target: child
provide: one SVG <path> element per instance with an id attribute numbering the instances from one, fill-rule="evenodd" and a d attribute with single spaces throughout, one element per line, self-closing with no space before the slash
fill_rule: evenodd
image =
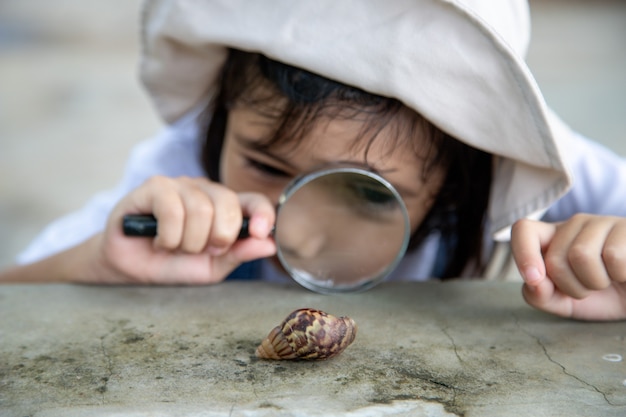
<path id="1" fill-rule="evenodd" d="M 408 209 L 412 235 L 409 250 L 390 279 L 416 280 L 480 275 L 490 254 L 493 236 L 504 238 L 511 232 L 511 248 L 524 281 L 523 295 L 529 304 L 556 315 L 589 320 L 626 319 L 626 186 L 626 162 L 567 129 L 547 108 L 522 59 L 528 40 L 528 9 L 522 0 L 489 1 L 397 0 L 382 2 L 289 1 L 273 2 L 270 10 L 264 2 L 227 0 L 190 3 L 180 0 L 149 0 L 144 14 L 142 78 L 163 118 L 171 125 L 154 139 L 138 146 L 130 158 L 125 178 L 115 191 L 96 197 L 84 209 L 53 224 L 19 257 L 22 265 L 4 273 L 0 281 L 62 281 L 116 283 L 215 283 L 231 275 L 277 280 L 285 275 L 269 260 L 277 251 L 271 235 L 278 195 L 292 178 L 322 165 L 341 161 L 362 165 L 381 174 L 399 190 Z M 160 222 L 155 240 L 124 237 L 120 220 L 127 213 L 154 213 Z M 250 217 L 250 238 L 237 241 L 243 215 Z"/>

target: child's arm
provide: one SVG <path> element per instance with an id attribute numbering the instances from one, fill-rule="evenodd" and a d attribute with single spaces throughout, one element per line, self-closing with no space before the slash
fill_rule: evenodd
<path id="1" fill-rule="evenodd" d="M 33 264 L 17 267 L 0 274 L 0 282 L 79 282 L 102 283 L 191 284 L 201 284 L 221 281 L 242 262 L 273 255 L 276 249 L 270 234 L 275 218 L 275 212 L 272 204 L 264 195 L 247 193 L 237 194 L 221 185 L 205 179 L 154 177 L 122 199 L 111 212 L 105 231 L 72 248 Z M 121 223 L 123 216 L 131 213 L 153 213 L 159 221 L 157 235 L 154 239 L 123 236 Z M 250 237 L 243 240 L 237 240 L 243 214 L 250 217 L 249 231 Z"/>
<path id="2" fill-rule="evenodd" d="M 95 278 L 89 275 L 92 269 L 90 266 L 91 254 L 98 243 L 97 242 L 101 235 L 97 235 L 77 246 L 49 257 L 33 263 L 14 267 L 0 272 L 0 283 L 22 283 L 71 282 L 95 282 Z"/>
<path id="3" fill-rule="evenodd" d="M 526 220 L 520 220 L 513 226 L 511 242 L 514 258 L 524 280 L 523 295 L 529 304 L 541 310 L 561 316 L 585 320 L 613 320 L 626 319 L 626 218 L 583 214 L 579 214 L 562 223 L 549 223 Z"/>

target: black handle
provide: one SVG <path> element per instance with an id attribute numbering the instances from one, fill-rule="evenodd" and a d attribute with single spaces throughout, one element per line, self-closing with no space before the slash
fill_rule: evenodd
<path id="1" fill-rule="evenodd" d="M 123 216 L 122 226 L 124 235 L 132 237 L 155 237 L 157 234 L 157 230 L 158 220 L 152 215 L 144 215 L 131 214 Z M 249 218 L 244 216 L 238 239 L 241 239 L 249 237 Z"/>

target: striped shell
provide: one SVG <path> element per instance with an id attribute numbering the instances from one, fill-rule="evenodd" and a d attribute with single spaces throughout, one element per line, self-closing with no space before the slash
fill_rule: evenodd
<path id="1" fill-rule="evenodd" d="M 331 358 L 343 352 L 355 339 L 357 327 L 354 321 L 348 317 L 337 317 L 315 309 L 305 308 L 293 311 L 279 326 L 274 328 L 258 347 L 256 351 L 256 357 L 267 359 L 290 360 L 319 360 Z"/>

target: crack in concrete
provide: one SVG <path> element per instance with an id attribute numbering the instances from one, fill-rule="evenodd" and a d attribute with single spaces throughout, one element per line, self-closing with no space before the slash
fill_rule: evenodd
<path id="1" fill-rule="evenodd" d="M 456 399 L 457 401 L 458 388 L 455 386 L 432 379 L 424 379 L 427 381 L 432 383 L 443 387 L 452 390 L 452 399 L 450 403 L 450 405 L 455 406 L 457 405 Z M 442 403 L 440 404 L 444 405 L 446 404 Z"/>
<path id="2" fill-rule="evenodd" d="M 459 354 L 457 345 L 454 339 L 448 331 L 447 328 L 441 328 L 441 330 L 446 336 L 450 341 L 453 347 L 454 353 L 458 360 L 461 364 L 464 364 L 464 361 Z"/>
<path id="3" fill-rule="evenodd" d="M 105 343 L 105 338 L 108 336 L 106 335 L 100 337 L 100 345 L 101 351 L 104 357 L 106 365 L 106 374 L 101 380 L 104 384 L 97 388 L 97 391 L 101 393 L 102 397 L 102 403 L 104 404 L 106 403 L 105 398 L 106 393 L 108 390 L 108 385 L 109 381 L 113 374 L 113 370 L 112 359 L 106 348 Z"/>
<path id="4" fill-rule="evenodd" d="M 563 373 L 569 377 L 590 388 L 594 391 L 601 395 L 607 404 L 611 406 L 617 406 L 617 404 L 612 403 L 608 397 L 606 393 L 601 390 L 596 386 L 588 382 L 574 374 L 568 371 L 565 366 L 553 358 L 548 351 L 547 347 L 543 343 L 539 337 L 534 335 L 524 328 L 522 326 L 519 322 L 518 318 L 514 316 L 517 327 L 523 332 L 530 337 L 535 340 L 538 345 L 539 345 L 548 361 L 556 365 L 561 369 Z"/>
<path id="5" fill-rule="evenodd" d="M 441 330 L 451 342 L 455 355 L 461 366 L 464 366 L 465 364 L 464 360 L 461 357 L 458 351 L 458 347 L 455 340 L 445 327 L 441 327 Z M 453 386 L 449 386 L 448 384 L 439 384 L 452 389 L 453 396 L 452 399 L 452 405 L 456 405 L 457 393 L 457 387 Z"/>

